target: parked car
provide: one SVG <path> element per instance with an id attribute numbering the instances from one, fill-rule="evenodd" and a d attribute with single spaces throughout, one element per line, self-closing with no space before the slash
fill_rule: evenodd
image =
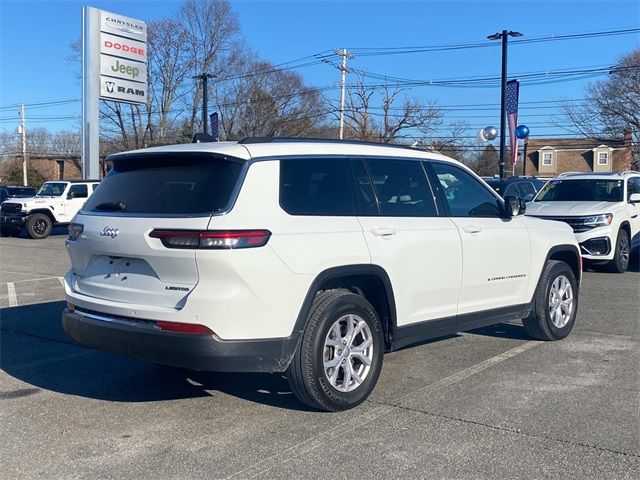
<path id="1" fill-rule="evenodd" d="M 351 408 L 365 400 L 375 386 L 382 367 L 384 353 L 427 339 L 514 319 L 524 319 L 525 330 L 536 339 L 557 340 L 568 336 L 576 319 L 581 271 L 580 254 L 573 232 L 566 224 L 524 217 L 524 202 L 511 196 L 503 200 L 464 165 L 445 156 L 405 147 L 356 142 L 317 140 L 248 139 L 238 142 L 163 146 L 109 156 L 113 168 L 70 225 L 67 246 L 72 265 L 64 280 L 67 305 L 61 320 L 66 333 L 84 345 L 167 365 L 210 371 L 285 372 L 295 395 L 311 407 L 331 411 Z"/>
<path id="2" fill-rule="evenodd" d="M 35 188 L 26 186 L 20 186 L 0 185 L 0 203 L 4 201 L 9 198 L 19 198 L 30 197 L 35 195 L 37 191 Z"/>
<path id="3" fill-rule="evenodd" d="M 564 221 L 572 227 L 579 242 L 583 258 L 598 262 L 607 262 L 611 270 L 622 273 L 628 269 L 631 249 L 640 245 L 640 172 L 629 171 L 621 173 L 569 173 L 560 175 L 549 182 L 527 206 L 526 214 L 540 218 Z"/>
<path id="4" fill-rule="evenodd" d="M 536 177 L 526 176 L 513 176 L 506 179 L 502 179 L 494 177 L 483 177 L 483 180 L 492 188 L 504 198 L 506 196 L 515 196 L 523 199 L 527 202 L 532 200 L 540 189 L 544 186 L 546 182 Z"/>
<path id="5" fill-rule="evenodd" d="M 0 206 L 0 224 L 3 234 L 18 234 L 24 228 L 32 239 L 40 239 L 48 237 L 55 226 L 68 224 L 99 184 L 99 180 L 71 181 L 53 181 L 45 182 L 37 193 L 33 196 L 3 202 Z"/>

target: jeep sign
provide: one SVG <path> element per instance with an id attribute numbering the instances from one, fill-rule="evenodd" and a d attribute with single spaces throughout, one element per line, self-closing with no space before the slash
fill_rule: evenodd
<path id="1" fill-rule="evenodd" d="M 145 82 L 147 79 L 147 68 L 145 63 L 131 61 L 120 58 L 107 55 L 101 55 L 100 67 L 100 74 L 104 76 L 110 76 L 123 79 L 141 82 Z"/>

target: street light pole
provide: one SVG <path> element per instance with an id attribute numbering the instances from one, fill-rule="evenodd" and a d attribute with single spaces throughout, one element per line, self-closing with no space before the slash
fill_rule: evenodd
<path id="1" fill-rule="evenodd" d="M 496 40 L 501 39 L 502 43 L 502 63 L 501 86 L 501 107 L 500 130 L 499 170 L 500 179 L 504 179 L 506 136 L 506 94 L 507 72 L 507 62 L 508 40 L 508 36 L 519 37 L 523 36 L 522 33 L 506 30 L 502 31 L 486 37 L 491 40 Z"/>
<path id="2" fill-rule="evenodd" d="M 501 35 L 502 39 L 502 63 L 501 86 L 501 107 L 500 130 L 500 140 L 499 163 L 499 173 L 500 179 L 504 179 L 505 159 L 506 127 L 506 93 L 507 71 L 507 57 L 508 35 L 508 31 L 504 30 Z"/>
<path id="3" fill-rule="evenodd" d="M 207 80 L 216 76 L 209 73 L 203 73 L 203 74 L 195 76 L 192 78 L 202 80 L 203 86 L 203 97 L 202 114 L 202 118 L 203 132 L 208 135 L 208 114 L 207 110 L 208 98 L 208 89 Z"/>

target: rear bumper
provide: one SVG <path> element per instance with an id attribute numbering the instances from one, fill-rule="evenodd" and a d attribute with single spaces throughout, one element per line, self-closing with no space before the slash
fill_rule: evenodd
<path id="1" fill-rule="evenodd" d="M 66 308 L 62 315 L 62 325 L 65 331 L 71 338 L 84 345 L 106 351 L 155 363 L 196 370 L 224 372 L 282 372 L 286 370 L 294 354 L 298 339 L 298 334 L 294 332 L 291 336 L 283 338 L 256 340 L 243 340 L 235 341 L 221 340 L 214 335 L 176 333 L 159 330 L 154 323 L 105 315 L 99 313 L 79 311 L 70 312 Z"/>

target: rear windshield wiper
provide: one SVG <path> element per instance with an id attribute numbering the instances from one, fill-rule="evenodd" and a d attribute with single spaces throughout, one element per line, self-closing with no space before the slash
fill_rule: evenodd
<path id="1" fill-rule="evenodd" d="M 111 211 L 126 210 L 126 204 L 123 202 L 106 202 L 96 205 L 94 210 Z"/>

